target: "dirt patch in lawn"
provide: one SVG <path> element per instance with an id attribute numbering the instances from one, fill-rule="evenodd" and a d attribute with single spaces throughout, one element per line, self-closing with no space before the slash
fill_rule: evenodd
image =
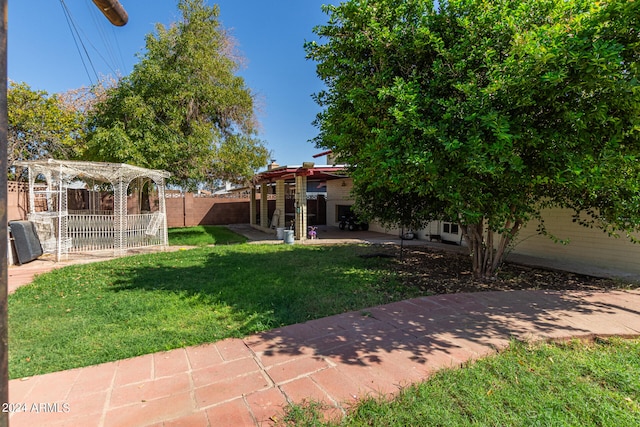
<path id="1" fill-rule="evenodd" d="M 377 249 L 372 253 L 391 258 L 389 266 L 405 286 L 418 287 L 425 293 L 434 294 L 504 290 L 537 290 L 541 289 L 556 290 L 604 290 L 638 288 L 640 284 L 617 279 L 601 278 L 555 270 L 531 267 L 509 263 L 504 263 L 495 279 L 487 280 L 477 280 L 473 278 L 469 256 L 462 254 L 419 247 L 405 248 L 401 258 L 400 250 L 386 247 Z"/>

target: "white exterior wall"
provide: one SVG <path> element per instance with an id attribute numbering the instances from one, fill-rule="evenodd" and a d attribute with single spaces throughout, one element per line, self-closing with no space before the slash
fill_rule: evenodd
<path id="1" fill-rule="evenodd" d="M 566 261 L 578 266 L 592 267 L 613 272 L 640 274 L 640 244 L 634 244 L 623 235 L 619 238 L 610 237 L 599 229 L 586 228 L 572 221 L 572 210 L 556 208 L 541 211 L 548 232 L 563 240 L 568 238 L 569 244 L 556 243 L 548 237 L 537 234 L 537 221 L 532 221 L 521 230 L 510 253 L 525 255 L 555 261 Z M 339 221 L 336 217 L 336 205 L 353 205 L 354 201 L 350 193 L 353 187 L 351 178 L 327 181 L 327 225 L 337 226 Z M 443 232 L 442 222 L 434 221 L 423 229 L 416 232 L 418 239 L 429 240 L 429 234 L 440 235 L 442 239 L 466 245 L 460 234 L 447 234 Z M 375 223 L 371 223 L 370 230 L 398 236 L 400 229 L 386 229 Z"/>
<path id="2" fill-rule="evenodd" d="M 462 229 L 458 226 L 458 233 L 445 232 L 443 227 L 444 221 L 432 221 L 426 225 L 423 229 L 417 231 L 416 234 L 419 239 L 426 240 L 435 240 L 435 236 L 440 236 L 441 241 L 451 242 L 464 246 L 467 244 L 462 237 Z"/>
<path id="3" fill-rule="evenodd" d="M 351 192 L 353 188 L 353 182 L 351 178 L 346 178 L 327 181 L 327 225 L 332 226 L 338 226 L 339 222 L 337 215 L 337 205 L 343 205 L 351 206 L 355 203 Z M 448 234 L 443 232 L 442 223 L 436 220 L 422 230 L 414 231 L 419 239 L 429 239 L 428 234 L 435 234 L 440 235 L 442 239 L 452 242 L 460 242 L 461 234 Z M 402 230 L 398 227 L 386 228 L 374 221 L 369 224 L 369 230 L 392 235 L 398 237 Z"/>
<path id="4" fill-rule="evenodd" d="M 538 221 L 532 221 L 524 227 L 518 235 L 512 253 L 532 256 L 554 260 L 565 260 L 572 263 L 613 271 L 621 271 L 640 275 L 640 244 L 635 244 L 631 242 L 623 235 L 619 238 L 610 237 L 599 229 L 587 228 L 572 222 L 572 210 L 555 208 L 543 210 L 542 215 L 548 232 L 561 239 L 569 239 L 569 244 L 556 243 L 548 237 L 537 234 Z"/>
<path id="5" fill-rule="evenodd" d="M 338 226 L 339 220 L 337 216 L 337 205 L 353 205 L 354 201 L 351 195 L 351 191 L 353 187 L 353 181 L 349 178 L 345 178 L 343 179 L 339 179 L 327 181 L 327 193 L 326 206 L 327 212 L 326 221 L 328 226 Z"/>
<path id="6" fill-rule="evenodd" d="M 326 202 L 327 216 L 327 225 L 332 226 L 338 226 L 340 219 L 337 214 L 338 210 L 337 205 L 351 206 L 355 203 L 351 193 L 353 186 L 353 182 L 351 178 L 345 178 L 343 179 L 339 179 L 327 181 L 327 198 Z M 399 229 L 386 229 L 377 223 L 374 222 L 369 224 L 369 230 L 384 233 L 391 234 L 398 236 L 400 232 Z"/>
<path id="7" fill-rule="evenodd" d="M 399 228 L 386 228 L 381 225 L 375 221 L 369 223 L 369 230 L 371 231 L 388 234 L 398 237 L 401 233 L 401 229 Z"/>

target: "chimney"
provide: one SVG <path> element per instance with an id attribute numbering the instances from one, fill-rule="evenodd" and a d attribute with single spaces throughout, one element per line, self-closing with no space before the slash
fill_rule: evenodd
<path id="1" fill-rule="evenodd" d="M 267 170 L 272 170 L 278 168 L 280 165 L 276 163 L 275 159 L 271 159 L 271 164 L 268 165 Z"/>
<path id="2" fill-rule="evenodd" d="M 330 152 L 326 157 L 326 164 L 328 165 L 332 165 L 332 166 L 336 164 L 334 156 L 332 152 Z"/>

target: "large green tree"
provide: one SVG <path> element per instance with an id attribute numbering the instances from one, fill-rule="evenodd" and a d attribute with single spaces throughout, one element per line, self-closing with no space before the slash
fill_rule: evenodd
<path id="1" fill-rule="evenodd" d="M 640 228 L 640 94 L 638 60 L 640 53 L 640 1 L 626 0 L 595 2 L 588 0 L 453 0 L 436 2 L 425 0 L 350 0 L 338 6 L 324 6 L 330 20 L 314 30 L 322 40 L 305 44 L 308 57 L 318 62 L 317 71 L 327 88 L 314 96 L 323 109 L 315 122 L 320 130 L 317 145 L 332 149 L 350 167 L 359 208 L 386 223 L 419 224 L 434 218 L 459 221 L 472 256 L 474 274 L 480 278 L 494 275 L 509 244 L 525 222 L 537 218 L 542 207 L 558 206 L 572 208 L 579 223 L 632 237 Z"/>
<path id="2" fill-rule="evenodd" d="M 220 25 L 218 6 L 210 7 L 201 0 L 181 0 L 178 5 L 183 19 L 169 27 L 158 24 L 156 32 L 146 37 L 146 49 L 130 75 L 124 78 L 113 88 L 107 90 L 106 99 L 96 105 L 89 123 L 88 158 L 101 161 L 125 162 L 144 167 L 169 170 L 177 182 L 186 185 L 213 179 L 246 180 L 260 167 L 266 164 L 269 152 L 257 137 L 253 98 L 243 79 L 235 74 L 239 66 L 231 38 Z"/>
<path id="3" fill-rule="evenodd" d="M 70 107 L 57 95 L 51 95 L 42 90 L 35 90 L 25 83 L 10 82 L 7 95 L 8 117 L 8 168 L 12 167 L 15 161 L 22 160 L 30 160 L 55 157 L 60 158 L 77 158 L 82 152 L 83 121 L 83 115 L 76 110 Z"/>

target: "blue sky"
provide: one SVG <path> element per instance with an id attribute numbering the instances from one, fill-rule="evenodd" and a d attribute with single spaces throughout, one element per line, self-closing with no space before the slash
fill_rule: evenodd
<path id="1" fill-rule="evenodd" d="M 265 140 L 275 159 L 281 165 L 291 165 L 313 160 L 312 155 L 322 151 L 307 141 L 317 135 L 317 130 L 311 123 L 319 109 L 310 96 L 322 88 L 322 84 L 315 74 L 315 63 L 306 60 L 303 46 L 304 40 L 317 40 L 311 29 L 316 25 L 327 23 L 327 16 L 321 10 L 321 4 L 337 4 L 338 0 L 208 0 L 208 4 L 218 4 L 220 8 L 220 19 L 224 27 L 230 30 L 237 41 L 239 50 L 246 60 L 245 67 L 238 72 L 256 95 L 259 108 L 258 115 L 262 126 L 260 137 Z M 108 22 L 91 0 L 64 0 L 83 43 L 91 62 L 85 61 L 87 72 L 77 48 L 60 0 L 19 0 L 9 2 L 8 41 L 8 75 L 10 80 L 28 83 L 32 88 L 54 93 L 89 85 L 96 82 L 95 74 L 102 75 L 118 73 L 128 75 L 137 61 L 136 54 L 144 51 L 144 36 L 154 31 L 156 22 L 166 25 L 178 20 L 177 0 L 119 0 L 129 15 L 129 22 L 123 27 L 115 27 Z"/>

